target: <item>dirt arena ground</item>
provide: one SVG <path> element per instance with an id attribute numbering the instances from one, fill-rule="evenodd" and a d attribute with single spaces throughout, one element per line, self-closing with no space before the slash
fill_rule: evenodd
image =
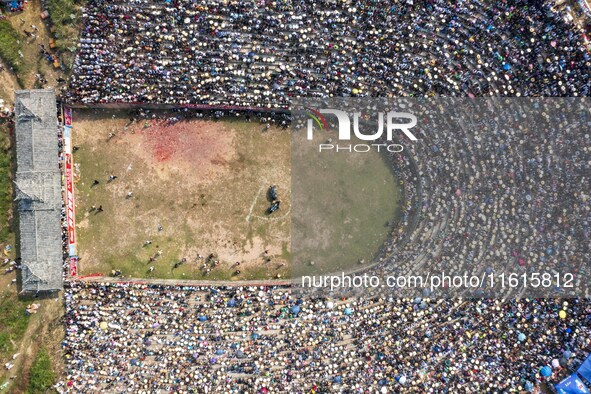
<path id="1" fill-rule="evenodd" d="M 74 114 L 73 145 L 80 147 L 75 153 L 77 238 L 80 258 L 79 271 L 81 275 L 99 273 L 110 275 L 113 270 L 119 270 L 127 277 L 240 280 L 284 277 L 289 274 L 290 256 L 290 134 L 288 130 L 269 128 L 256 122 L 208 121 L 191 120 L 170 124 L 163 121 L 131 121 L 125 112 L 76 110 Z M 268 187 L 276 184 L 282 207 L 270 216 L 266 212 L 270 204 L 267 198 Z M 118 177 L 109 183 L 109 175 Z M 92 207 L 102 206 L 102 213 Z M 176 269 L 175 263 L 185 260 Z M 211 261 L 205 261 L 213 254 Z"/>

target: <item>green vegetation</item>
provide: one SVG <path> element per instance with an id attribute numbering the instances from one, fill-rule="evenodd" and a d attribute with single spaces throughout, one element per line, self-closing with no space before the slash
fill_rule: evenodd
<path id="1" fill-rule="evenodd" d="M 18 299 L 13 288 L 4 292 L 0 297 L 0 316 L 3 316 L 0 320 L 0 358 L 4 358 L 16 350 L 15 343 L 20 342 L 28 326 L 29 318 L 25 313 L 27 302 Z"/>
<path id="2" fill-rule="evenodd" d="M 54 383 L 56 379 L 56 375 L 52 368 L 51 360 L 46 350 L 42 348 L 37 354 L 30 371 L 30 379 L 28 389 L 29 394 L 45 393 Z"/>
<path id="3" fill-rule="evenodd" d="M 0 20 L 0 57 L 9 65 L 19 72 L 22 65 L 19 55 L 19 51 L 22 51 L 22 46 L 21 42 L 23 39 L 19 32 L 10 24 L 8 20 Z"/>
<path id="4" fill-rule="evenodd" d="M 78 35 L 79 9 L 73 0 L 47 0 L 47 7 L 52 23 L 55 27 L 56 45 L 58 49 L 65 52 L 75 47 Z"/>
<path id="5" fill-rule="evenodd" d="M 10 175 L 11 167 L 11 158 L 10 141 L 4 126 L 0 124 L 0 243 L 7 243 L 11 241 L 11 231 L 9 221 L 9 216 L 11 211 L 12 197 L 12 187 Z"/>

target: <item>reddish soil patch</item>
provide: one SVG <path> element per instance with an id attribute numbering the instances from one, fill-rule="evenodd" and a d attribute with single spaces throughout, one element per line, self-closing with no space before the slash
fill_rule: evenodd
<path id="1" fill-rule="evenodd" d="M 208 163 L 222 163 L 227 162 L 227 156 L 231 154 L 232 148 L 232 134 L 221 125 L 213 122 L 181 122 L 173 124 L 165 121 L 150 122 L 149 128 L 139 127 L 139 134 L 143 136 L 143 144 L 150 149 L 157 162 L 161 162 L 182 160 L 197 165 L 202 165 Z"/>
<path id="2" fill-rule="evenodd" d="M 173 123 L 165 121 L 154 121 L 138 124 L 131 129 L 131 133 L 121 139 L 116 138 L 114 142 L 128 144 L 129 156 L 133 157 L 132 153 L 143 159 L 149 168 L 153 168 L 162 180 L 183 179 L 185 183 L 195 185 L 201 183 L 207 183 L 217 178 L 227 171 L 227 164 L 233 161 L 236 157 L 236 148 L 234 143 L 235 131 L 226 127 L 225 123 L 198 120 Z"/>

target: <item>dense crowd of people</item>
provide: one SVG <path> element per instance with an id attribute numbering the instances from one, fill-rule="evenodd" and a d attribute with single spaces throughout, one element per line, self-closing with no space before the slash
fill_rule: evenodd
<path id="1" fill-rule="evenodd" d="M 480 291 L 481 299 L 445 298 L 443 289 L 417 296 L 362 293 L 350 298 L 331 298 L 319 292 L 302 295 L 284 287 L 192 287 L 70 281 L 66 289 L 66 376 L 57 389 L 83 393 L 106 392 L 242 392 L 247 393 L 410 392 L 415 393 L 531 391 L 568 375 L 591 351 L 591 304 L 588 299 L 499 299 L 498 295 L 523 296 L 522 288 Z M 124 1 L 89 0 L 84 11 L 84 25 L 66 102 L 90 104 L 118 103 L 216 107 L 208 116 L 218 118 L 235 114 L 234 109 L 286 109 L 294 97 L 499 96 L 589 96 L 590 53 L 579 31 L 564 21 L 563 10 L 552 2 L 420 1 L 269 1 L 139 0 Z M 408 99 L 406 109 L 422 120 L 416 130 L 419 143 L 404 142 L 405 153 L 392 155 L 393 168 L 404 189 L 403 215 L 373 272 L 382 276 L 444 270 L 451 272 L 573 273 L 574 294 L 558 286 L 529 290 L 528 295 L 560 297 L 567 295 L 589 296 L 591 198 L 589 191 L 591 161 L 588 102 L 567 100 Z M 261 120 L 288 124 L 289 115 L 268 116 L 254 111 Z M 177 108 L 171 122 L 195 115 Z M 539 372 L 546 365 L 554 372 L 548 379 Z M 141 109 L 140 117 L 157 116 Z"/>
<path id="2" fill-rule="evenodd" d="M 399 138 L 405 149 L 405 154 L 391 153 L 394 170 L 404 186 L 405 203 L 401 223 L 397 225 L 382 262 L 373 269 L 382 275 L 439 272 L 498 276 L 502 273 L 522 275 L 549 274 L 552 282 L 533 288 L 530 281 L 511 288 L 497 280 L 487 296 L 523 295 L 528 296 L 591 296 L 591 269 L 588 258 L 591 244 L 591 196 L 589 192 L 591 168 L 591 135 L 585 131 L 590 123 L 589 101 L 585 99 L 451 99 L 391 100 L 396 105 L 404 105 L 421 120 L 413 131 L 419 140 L 414 142 Z M 439 295 L 460 295 L 465 289 L 439 289 Z M 481 286 L 465 294 L 484 296 L 488 286 Z"/>
<path id="3" fill-rule="evenodd" d="M 496 96 L 584 96 L 589 94 L 590 56 L 581 32 L 564 20 L 564 5 L 524 0 L 509 3 L 472 0 L 452 2 L 442 0 L 377 2 L 369 0 L 351 3 L 327 0 L 231 1 L 212 2 L 201 0 L 89 0 L 84 11 L 84 25 L 67 100 L 76 103 L 147 103 L 247 108 L 287 108 L 292 97 L 391 96 L 409 95 Z"/>
<path id="4" fill-rule="evenodd" d="M 530 391 L 544 382 L 555 382 L 581 363 L 591 349 L 591 303 L 587 300 L 521 300 L 401 299 L 374 297 L 348 299 L 296 298 L 287 287 L 181 287 L 140 284 L 110 284 L 95 282 L 70 282 L 65 292 L 67 333 L 64 342 L 66 377 L 59 385 L 60 389 L 80 393 L 114 392 L 155 393 L 159 392 L 322 393 L 410 392 L 417 393 L 471 392 L 517 392 Z M 542 377 L 540 367 L 552 367 L 552 377 Z"/>

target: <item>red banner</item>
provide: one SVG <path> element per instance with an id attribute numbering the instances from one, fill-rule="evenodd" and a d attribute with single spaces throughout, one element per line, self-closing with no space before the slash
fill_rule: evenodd
<path id="1" fill-rule="evenodd" d="M 76 244 L 75 223 L 74 189 L 73 178 L 73 171 L 72 154 L 65 154 L 65 165 L 66 185 L 67 225 L 68 237 L 70 248 Z M 72 250 L 70 250 L 70 254 L 72 257 Z"/>
<path id="2" fill-rule="evenodd" d="M 66 214 L 68 238 L 68 245 L 70 261 L 69 267 L 70 275 L 73 277 L 77 276 L 77 264 L 78 262 L 76 242 L 75 215 L 74 184 L 72 145 L 72 110 L 68 107 L 64 107 L 64 130 L 63 134 L 64 146 L 64 157 L 65 163 L 64 168 L 65 172 L 66 194 Z"/>
<path id="3" fill-rule="evenodd" d="M 71 108 L 67 107 L 65 107 L 64 110 L 64 125 L 67 126 L 72 126 L 72 112 Z"/>

